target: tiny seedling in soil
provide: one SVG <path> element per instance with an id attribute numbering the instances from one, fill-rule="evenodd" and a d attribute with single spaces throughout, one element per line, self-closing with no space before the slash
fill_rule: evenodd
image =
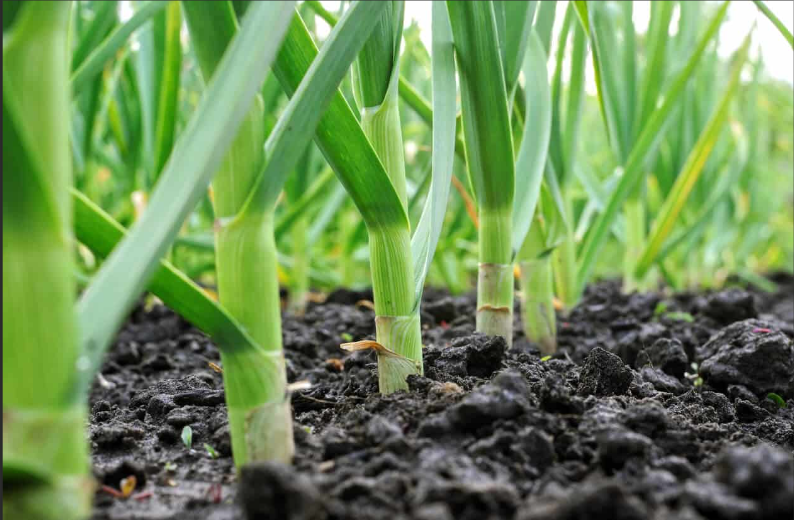
<path id="1" fill-rule="evenodd" d="M 183 443 L 188 449 L 192 449 L 193 432 L 191 426 L 185 426 L 182 431 L 181 438 Z"/>
<path id="2" fill-rule="evenodd" d="M 786 408 L 787 404 L 785 400 L 779 395 L 775 393 L 769 393 L 766 397 L 777 404 L 779 408 Z"/>
<path id="3" fill-rule="evenodd" d="M 664 316 L 669 319 L 677 321 L 684 321 L 688 323 L 694 322 L 694 317 L 690 313 L 684 312 L 677 312 L 673 312 L 665 313 Z"/>
<path id="4" fill-rule="evenodd" d="M 203 444 L 205 450 L 212 459 L 216 459 L 220 456 L 219 455 L 215 449 L 210 445 L 206 443 Z"/>

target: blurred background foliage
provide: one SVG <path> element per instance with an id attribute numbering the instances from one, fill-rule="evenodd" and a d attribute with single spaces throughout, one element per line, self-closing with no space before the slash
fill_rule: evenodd
<path id="1" fill-rule="evenodd" d="M 791 83 L 773 77 L 756 46 L 746 66 L 726 126 L 748 137 L 748 158 L 723 194 L 704 215 L 703 207 L 734 161 L 734 141 L 724 129 L 676 224 L 675 234 L 685 234 L 651 273 L 651 282 L 679 289 L 720 286 L 738 277 L 765 286 L 759 274 L 794 270 L 794 94 Z M 82 84 L 73 104 L 72 145 L 76 187 L 128 228 L 142 212 L 174 142 L 197 105 L 203 85 L 178 2 L 171 2 L 137 30 L 97 76 Z M 355 208 L 313 143 L 288 183 L 277 209 L 277 238 L 282 286 L 324 291 L 339 286 L 362 287 L 370 280 L 366 231 Z M 648 166 L 643 199 L 648 215 L 655 216 L 718 100 L 728 78 L 731 61 L 720 54 L 715 43 L 687 86 L 686 99 L 671 122 L 663 130 L 655 160 Z M 587 87 L 582 108 L 580 130 L 575 143 L 577 174 L 565 186 L 565 195 L 572 208 L 577 244 L 581 242 L 599 210 L 597 192 L 608 195 L 621 171 L 612 151 L 594 90 Z M 459 293 L 474 288 L 477 269 L 477 237 L 474 211 L 464 165 L 458 157 L 444 228 L 427 282 Z M 184 225 L 168 257 L 178 268 L 207 288 L 214 286 L 212 191 L 208 192 Z M 143 2 L 79 1 L 73 11 L 71 41 L 74 69 L 109 35 L 148 3 Z M 417 223 L 430 178 L 431 129 L 424 118 L 400 97 L 411 224 Z M 431 97 L 430 57 L 417 22 L 406 17 L 401 76 L 426 101 Z M 626 244 L 620 220 L 595 264 L 594 278 L 621 277 Z M 262 87 L 269 131 L 288 101 L 272 75 Z M 694 27 L 673 27 L 667 59 L 681 65 L 693 44 L 681 31 L 699 32 L 696 21 Z M 307 2 L 298 8 L 319 45 L 329 26 Z M 84 246 L 77 247 L 78 279 L 87 281 L 100 263 Z M 638 32 L 635 43 L 639 64 L 647 60 L 646 33 Z M 563 92 L 567 90 L 571 47 L 569 43 L 563 62 Z M 555 30 L 549 55 L 550 74 L 554 71 L 558 34 Z M 352 107 L 354 103 L 349 75 L 341 87 Z M 561 22 L 566 2 L 558 2 L 556 28 Z M 709 3 L 699 3 L 698 9 L 708 13 L 717 7 Z M 593 64 L 588 53 L 586 68 L 591 76 Z M 337 17 L 346 4 L 335 3 Z"/>

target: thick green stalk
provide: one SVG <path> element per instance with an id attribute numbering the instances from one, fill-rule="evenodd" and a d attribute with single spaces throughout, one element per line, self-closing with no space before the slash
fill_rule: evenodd
<path id="1" fill-rule="evenodd" d="M 556 352 L 557 345 L 556 336 L 556 318 L 553 304 L 554 288 L 553 282 L 551 256 L 547 255 L 533 260 L 524 260 L 520 262 L 520 284 L 523 295 L 522 304 L 522 318 L 525 334 L 528 339 L 538 345 L 543 356 L 550 355 Z"/>
<path id="2" fill-rule="evenodd" d="M 222 355 L 233 455 L 237 466 L 256 460 L 275 460 L 290 462 L 294 451 L 291 413 L 286 391 L 286 377 L 282 347 L 281 323 L 273 208 L 261 212 L 251 211 L 241 212 L 254 186 L 264 159 L 264 110 L 262 98 L 258 95 L 212 183 L 214 196 L 216 273 L 220 303 L 246 330 L 263 351 L 245 351 L 238 355 Z M 231 4 L 214 5 L 210 2 L 184 2 L 183 6 L 204 78 L 208 81 L 221 59 L 226 46 L 238 29 Z M 266 417 L 270 414 L 270 419 L 254 421 L 257 416 Z"/>
<path id="3" fill-rule="evenodd" d="M 394 94 L 386 97 L 381 105 L 370 107 L 364 107 L 362 111 L 361 126 L 381 161 L 401 201 L 403 208 L 407 209 L 407 200 L 404 157 L 404 150 L 402 136 L 402 131 L 396 93 L 396 88 Z"/>
<path id="4" fill-rule="evenodd" d="M 376 335 L 378 343 L 400 357 L 379 355 L 379 386 L 381 393 L 387 394 L 399 390 L 407 389 L 406 376 L 413 373 L 423 374 L 420 319 L 414 305 L 413 269 L 411 247 L 411 239 L 409 230 L 401 226 L 382 229 L 369 229 L 370 261 L 376 320 Z M 406 359 L 412 363 L 404 363 Z"/>
<path id="5" fill-rule="evenodd" d="M 512 314 L 513 300 L 512 215 L 515 186 L 515 167 L 505 79 L 499 47 L 497 25 L 492 2 L 468 2 L 448 1 L 447 5 L 453 35 L 460 82 L 463 132 L 466 145 L 466 156 L 469 176 L 477 201 L 479 213 L 479 263 L 477 317 L 477 330 L 486 334 L 504 336 L 508 345 L 512 345 Z"/>
<path id="6" fill-rule="evenodd" d="M 420 321 L 414 305 L 414 271 L 411 251 L 410 230 L 407 226 L 388 226 L 380 229 L 370 228 L 370 261 L 376 317 L 376 334 L 378 342 L 387 349 L 413 362 L 408 363 L 396 356 L 379 355 L 379 384 L 382 394 L 408 388 L 404 378 L 411 373 L 422 373 L 422 351 Z M 403 21 L 403 1 L 392 1 L 388 6 L 360 53 L 354 68 L 354 85 L 361 110 L 361 126 L 384 167 L 398 196 L 403 210 L 407 212 L 407 199 L 403 142 L 398 102 L 399 56 Z"/>
<path id="7" fill-rule="evenodd" d="M 68 188 L 71 183 L 71 160 L 69 144 L 69 64 L 66 56 L 70 3 L 32 2 L 24 4 L 11 29 L 4 34 L 3 69 L 3 452 L 4 493 L 3 517 L 15 519 L 80 519 L 89 516 L 92 491 L 84 426 L 87 413 L 85 403 L 69 396 L 80 354 L 74 307 L 75 297 L 71 242 L 71 209 Z"/>
<path id="8" fill-rule="evenodd" d="M 286 375 L 283 355 L 277 267 L 277 253 L 273 236 L 273 213 L 269 213 L 236 218 L 216 229 L 216 265 L 220 303 L 236 318 L 256 342 L 263 347 L 263 351 L 246 350 L 240 353 L 222 354 L 222 358 L 233 453 L 237 467 L 254 460 L 277 460 L 290 463 L 294 451 L 291 413 L 286 391 Z M 251 419 L 260 415 L 269 418 L 261 422 L 262 431 L 251 429 Z"/>

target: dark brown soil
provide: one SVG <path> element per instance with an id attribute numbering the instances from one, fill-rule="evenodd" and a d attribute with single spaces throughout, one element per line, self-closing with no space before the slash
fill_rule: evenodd
<path id="1" fill-rule="evenodd" d="M 289 381 L 308 379 L 313 386 L 293 396 L 297 456 L 293 467 L 274 464 L 253 465 L 236 477 L 231 457 L 221 377 L 208 364 L 220 362 L 213 342 L 164 307 L 136 310 L 118 337 L 101 371 L 111 387 L 96 385 L 92 392 L 90 433 L 95 477 L 101 484 L 119 489 L 121 479 L 134 475 L 138 484 L 132 499 L 117 498 L 104 489 L 96 494 L 94 519 L 105 519 L 471 519 L 670 519 L 792 519 L 794 510 L 794 278 L 778 275 L 779 292 L 771 295 L 752 290 L 731 289 L 709 294 L 620 294 L 618 283 L 606 282 L 590 287 L 580 305 L 558 320 L 560 351 L 546 362 L 522 335 L 517 312 L 515 346 L 507 352 L 503 340 L 474 334 L 474 297 L 427 290 L 423 311 L 426 377 L 411 377 L 410 392 L 379 396 L 373 353 L 344 354 L 338 344 L 374 336 L 373 312 L 354 303 L 371 295 L 338 290 L 322 305 L 311 304 L 304 318 L 283 318 Z M 184 425 L 193 428 L 192 450 L 179 439 Z M 791 404 L 785 409 L 766 397 L 773 391 Z M 214 459 L 203 446 L 206 442 L 220 455 Z"/>

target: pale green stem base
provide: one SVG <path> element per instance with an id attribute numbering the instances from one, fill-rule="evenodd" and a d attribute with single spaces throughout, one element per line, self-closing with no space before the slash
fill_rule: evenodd
<path id="1" fill-rule="evenodd" d="M 512 209 L 508 211 L 496 209 L 479 208 L 479 265 L 478 274 L 476 330 L 490 336 L 502 336 L 506 341 L 508 346 L 512 346 L 514 275 L 511 240 L 512 232 Z"/>
<path id="2" fill-rule="evenodd" d="M 520 280 L 523 295 L 522 308 L 523 325 L 526 337 L 539 346 L 542 356 L 554 354 L 557 348 L 556 333 L 556 318 L 553 303 L 553 284 L 551 260 L 549 256 L 539 259 L 520 262 L 521 275 Z"/>
<path id="3" fill-rule="evenodd" d="M 407 376 L 414 374 L 423 375 L 420 320 L 418 314 L 400 317 L 380 316 L 376 316 L 376 332 L 377 342 L 390 349 L 397 346 L 401 349 L 402 353 L 393 356 L 385 355 L 378 355 L 379 391 L 383 394 L 389 394 L 399 390 L 407 390 L 408 386 L 406 380 Z"/>
<path id="4" fill-rule="evenodd" d="M 286 387 L 286 375 L 282 346 L 280 305 L 277 272 L 277 258 L 273 229 L 273 214 L 264 214 L 235 219 L 216 228 L 216 248 L 218 287 L 221 304 L 242 324 L 263 350 L 242 349 L 238 352 L 230 349 L 222 358 L 233 453 L 237 468 L 250 461 L 273 460 L 289 463 L 293 455 L 292 421 Z"/>
<path id="5" fill-rule="evenodd" d="M 476 330 L 490 336 L 501 336 L 506 340 L 508 347 L 512 345 L 512 338 L 514 273 L 512 264 L 500 264 L 480 263 L 478 273 Z"/>
<path id="6" fill-rule="evenodd" d="M 379 356 L 379 386 L 382 393 L 390 393 L 394 391 L 408 388 L 404 378 L 411 373 L 422 374 L 422 347 L 420 321 L 414 307 L 413 269 L 410 245 L 410 236 L 407 229 L 396 228 L 387 230 L 370 231 L 370 246 L 373 289 L 376 318 L 377 341 L 390 351 L 410 362 L 406 363 L 388 360 L 382 361 L 383 356 Z M 398 368 L 393 368 L 394 363 L 400 363 Z"/>

